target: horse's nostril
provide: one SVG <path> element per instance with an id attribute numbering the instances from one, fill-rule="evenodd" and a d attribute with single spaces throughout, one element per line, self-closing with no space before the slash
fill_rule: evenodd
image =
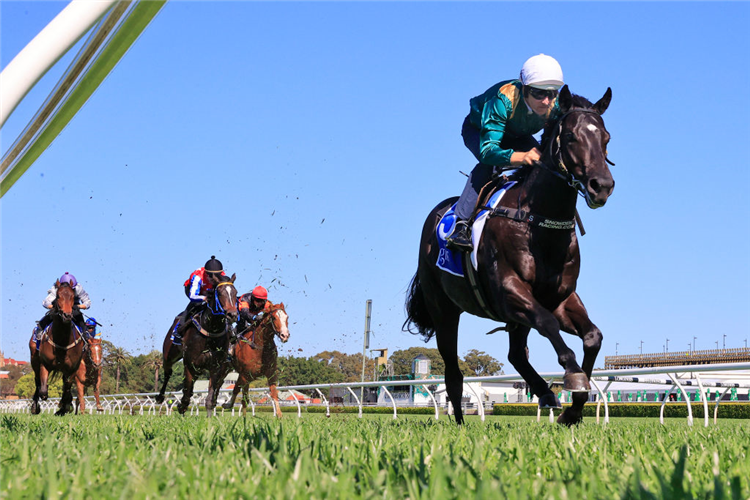
<path id="1" fill-rule="evenodd" d="M 595 179 L 591 179 L 590 183 L 590 187 L 593 192 L 599 192 L 601 187 L 600 183 Z"/>

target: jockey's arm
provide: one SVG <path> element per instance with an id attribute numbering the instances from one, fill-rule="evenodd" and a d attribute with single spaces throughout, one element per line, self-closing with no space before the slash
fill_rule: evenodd
<path id="1" fill-rule="evenodd" d="M 53 286 L 52 288 L 48 290 L 48 294 L 43 301 L 43 307 L 47 309 L 52 309 L 53 307 L 53 303 L 56 298 L 56 288 Z"/>
<path id="2" fill-rule="evenodd" d="M 189 293 L 189 301 L 205 301 L 206 297 L 200 294 L 202 283 L 201 279 L 197 276 L 193 276 L 192 280 L 190 284 Z"/>
<path id="3" fill-rule="evenodd" d="M 79 283 L 75 286 L 76 297 L 79 301 L 78 308 L 81 309 L 89 309 L 91 305 L 91 301 L 88 294 Z"/>

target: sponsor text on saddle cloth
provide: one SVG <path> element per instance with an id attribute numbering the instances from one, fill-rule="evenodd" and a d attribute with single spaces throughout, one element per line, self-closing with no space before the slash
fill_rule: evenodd
<path id="1" fill-rule="evenodd" d="M 441 219 L 436 230 L 439 247 L 439 253 L 437 261 L 437 267 L 447 272 L 457 276 L 464 277 L 463 261 L 461 252 L 452 250 L 447 247 L 446 240 L 452 233 L 455 229 L 456 217 L 454 211 L 456 205 L 454 204 L 444 215 Z M 471 261 L 475 271 L 478 269 L 477 258 L 477 250 L 489 211 L 487 210 L 482 210 L 477 215 L 472 226 L 472 242 L 474 248 L 471 255 Z M 504 194 L 512 187 L 516 184 L 516 181 L 510 181 L 506 183 L 491 196 L 486 206 L 495 209 L 499 204 Z"/>

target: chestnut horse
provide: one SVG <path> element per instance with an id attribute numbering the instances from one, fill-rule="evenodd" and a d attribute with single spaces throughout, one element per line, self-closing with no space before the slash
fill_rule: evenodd
<path id="1" fill-rule="evenodd" d="M 249 383 L 259 377 L 263 376 L 267 378 L 276 417 L 282 416 L 279 404 L 277 387 L 278 379 L 277 359 L 279 354 L 273 337 L 278 336 L 283 344 L 287 342 L 290 336 L 288 328 L 288 317 L 283 303 L 274 305 L 268 300 L 264 312 L 264 316 L 256 327 L 251 326 L 238 333 L 239 338 L 234 348 L 233 365 L 239 376 L 230 399 L 222 406 L 226 409 L 231 409 L 240 390 L 243 390 L 242 406 L 243 414 L 246 414 Z"/>
<path id="2" fill-rule="evenodd" d="M 579 246 L 574 226 L 577 196 L 580 192 L 591 209 L 603 206 L 614 189 L 614 181 L 607 165 L 606 149 L 610 136 L 601 117 L 611 101 L 611 89 L 595 104 L 571 93 L 566 85 L 558 96 L 561 116 L 547 124 L 542 140 L 540 162 L 522 169 L 510 177 L 517 181 L 501 199 L 502 206 L 492 210 L 476 247 L 477 269 L 475 282 L 440 270 L 436 265 L 439 253 L 436 229 L 443 215 L 455 203 L 455 197 L 442 202 L 429 214 L 422 232 L 417 271 L 412 281 L 406 306 L 408 315 L 403 327 L 427 340 L 436 335 L 438 348 L 445 363 L 446 388 L 458 425 L 463 421 L 461 406 L 463 378 L 458 365 L 458 323 L 462 312 L 503 322 L 509 335 L 509 360 L 537 396 L 541 407 L 561 407 L 559 402 L 544 379 L 534 369 L 528 361 L 527 337 L 532 327 L 550 341 L 564 370 L 564 389 L 574 391 L 572 405 L 560 415 L 557 422 L 570 425 L 582 421 L 582 409 L 588 398 L 589 380 L 603 337 L 599 329 L 592 323 L 576 289 L 580 266 Z M 560 329 L 583 339 L 583 362 L 579 366 L 573 351 L 563 342 Z M 464 271 L 469 271 L 464 257 Z"/>
<path id="3" fill-rule="evenodd" d="M 237 294 L 234 284 L 236 277 L 233 273 L 231 278 L 224 276 L 220 277 L 222 281 L 216 284 L 212 292 L 207 294 L 206 308 L 187 319 L 189 323 L 183 333 L 182 346 L 172 344 L 172 332 L 178 321 L 177 317 L 166 334 L 163 347 L 164 379 L 159 395 L 155 398 L 157 403 L 163 403 L 167 385 L 172 373 L 172 365 L 182 358 L 185 368 L 184 372 L 183 395 L 177 411 L 182 414 L 188 409 L 193 392 L 194 383 L 201 370 L 209 370 L 209 387 L 205 405 L 209 417 L 213 415 L 219 391 L 230 368 L 230 362 L 228 358 L 229 337 L 232 325 L 238 319 Z"/>
<path id="4" fill-rule="evenodd" d="M 75 374 L 75 382 L 77 390 L 78 413 L 85 414 L 85 390 L 88 386 L 93 388 L 97 411 L 103 411 L 100 401 L 100 388 L 102 373 L 102 348 L 101 339 L 97 338 L 88 338 L 88 347 L 85 351 L 84 358 Z"/>
<path id="5" fill-rule="evenodd" d="M 45 332 L 39 332 L 40 342 L 38 350 L 33 340 L 30 344 L 31 358 L 31 364 L 34 371 L 36 389 L 32 399 L 31 414 L 38 414 L 41 410 L 38 399 L 47 400 L 48 396 L 48 380 L 51 372 L 58 372 L 63 379 L 62 397 L 56 415 L 60 416 L 72 411 L 72 395 L 71 391 L 74 376 L 82 361 L 85 342 L 81 333 L 77 329 L 72 321 L 75 292 L 68 283 L 61 283 L 57 281 L 55 285 L 57 290 L 57 296 L 53 303 L 53 307 L 50 313 L 53 321 Z"/>

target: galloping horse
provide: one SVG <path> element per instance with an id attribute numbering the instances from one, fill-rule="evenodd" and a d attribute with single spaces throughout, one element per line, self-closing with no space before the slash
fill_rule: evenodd
<path id="1" fill-rule="evenodd" d="M 580 266 L 579 248 L 574 225 L 577 193 L 582 194 L 591 209 L 603 206 L 614 189 L 614 181 L 607 165 L 606 147 L 610 137 L 601 117 L 611 101 L 611 89 L 595 104 L 570 92 L 566 85 L 558 95 L 561 117 L 549 123 L 543 134 L 541 161 L 510 176 L 516 183 L 501 197 L 502 206 L 491 210 L 480 240 L 476 244 L 477 272 L 473 276 L 468 257 L 463 257 L 466 277 L 476 276 L 474 283 L 438 269 L 436 264 L 440 251 L 435 233 L 440 220 L 456 199 L 445 200 L 430 213 L 423 228 L 417 271 L 412 281 L 406 305 L 408 316 L 403 328 L 428 340 L 436 334 L 438 347 L 445 364 L 446 389 L 458 424 L 463 422 L 461 403 L 463 379 L 457 360 L 457 333 L 461 312 L 504 322 L 509 335 L 509 360 L 528 384 L 542 407 L 560 407 L 559 401 L 528 360 L 527 336 L 532 327 L 550 341 L 565 372 L 563 388 L 573 391 L 573 404 L 560 415 L 557 422 L 570 425 L 582 421 L 582 409 L 588 398 L 589 380 L 602 340 L 602 333 L 590 320 L 576 289 Z M 560 335 L 560 329 L 583 339 L 584 358 L 580 366 Z"/>
<path id="2" fill-rule="evenodd" d="M 88 343 L 88 349 L 85 349 L 84 358 L 75 374 L 75 382 L 77 390 L 78 409 L 78 413 L 85 414 L 85 389 L 88 387 L 93 387 L 97 411 L 103 411 L 100 401 L 100 388 L 102 373 L 102 348 L 101 339 L 97 338 L 89 338 Z"/>
<path id="3" fill-rule="evenodd" d="M 237 293 L 233 283 L 237 277 L 233 274 L 231 278 L 221 277 L 222 281 L 215 286 L 213 292 L 207 294 L 206 308 L 192 317 L 185 320 L 189 322 L 184 332 L 182 346 L 173 345 L 171 338 L 172 332 L 177 323 L 177 317 L 168 331 L 163 345 L 164 381 L 160 392 L 156 399 L 157 403 L 162 403 L 168 382 L 171 376 L 173 364 L 182 358 L 185 367 L 182 399 L 177 410 L 183 415 L 187 409 L 193 394 L 193 387 L 200 370 L 204 369 L 209 371 L 209 387 L 206 403 L 207 416 L 212 416 L 220 388 L 229 370 L 230 363 L 228 359 L 229 336 L 233 322 L 238 320 Z"/>
<path id="4" fill-rule="evenodd" d="M 290 336 L 288 329 L 288 317 L 283 303 L 275 305 L 268 301 L 265 310 L 265 315 L 256 328 L 249 327 L 243 332 L 239 333 L 239 339 L 234 349 L 233 366 L 239 375 L 230 400 L 222 406 L 226 409 L 231 409 L 240 390 L 243 390 L 242 406 L 243 414 L 246 414 L 249 382 L 263 375 L 267 378 L 276 416 L 282 417 L 279 404 L 277 387 L 278 379 L 277 360 L 278 354 L 274 336 L 278 335 L 283 344 L 287 342 Z"/>
<path id="5" fill-rule="evenodd" d="M 55 415 L 63 415 L 72 410 L 72 396 L 71 392 L 74 374 L 78 369 L 83 357 L 84 340 L 81 332 L 77 330 L 72 320 L 75 292 L 68 283 L 56 282 L 57 295 L 51 312 L 52 322 L 47 331 L 38 333 L 41 337 L 38 350 L 34 342 L 30 342 L 31 358 L 31 364 L 34 371 L 36 388 L 31 405 L 31 414 L 38 414 L 41 410 L 38 399 L 47 400 L 48 394 L 48 378 L 51 372 L 58 372 L 62 377 L 63 383 L 62 396 L 59 408 Z"/>

